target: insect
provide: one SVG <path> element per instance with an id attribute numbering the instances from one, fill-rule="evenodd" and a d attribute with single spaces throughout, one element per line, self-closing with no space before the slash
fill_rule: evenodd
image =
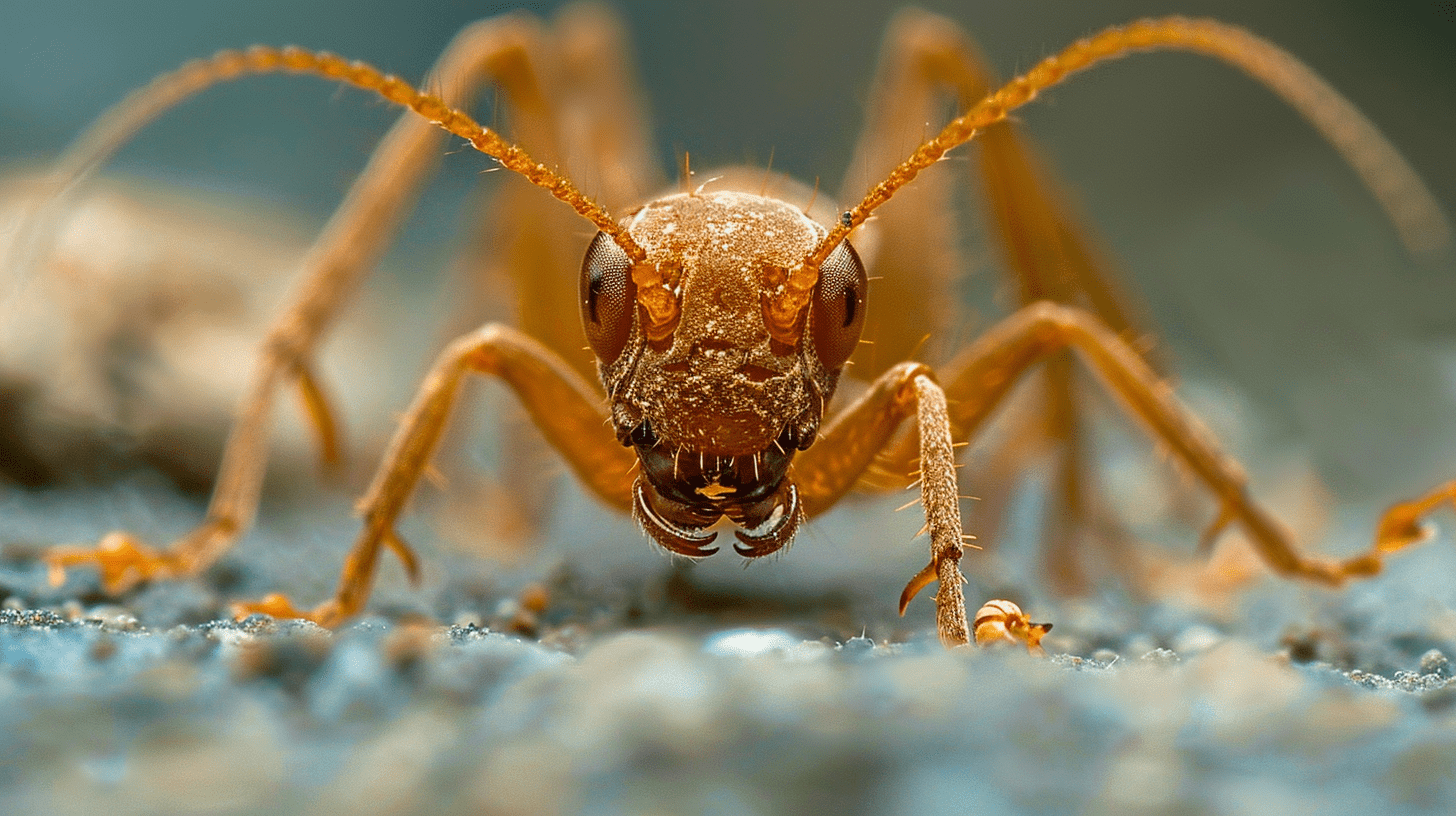
<path id="1" fill-rule="evenodd" d="M 496 250 L 534 308 L 520 330 L 493 323 L 449 343 L 419 390 L 359 507 L 365 521 L 333 599 L 308 610 L 279 595 L 240 608 L 335 623 L 362 610 L 385 548 L 417 574 L 417 559 L 393 527 L 426 471 L 467 374 L 490 374 L 506 382 L 581 482 L 604 502 L 631 513 L 660 547 L 689 559 L 713 555 L 723 526 L 733 526 L 733 550 L 750 559 L 784 550 L 807 518 L 826 511 L 854 488 L 918 485 L 931 544 L 928 562 L 901 593 L 900 609 L 934 582 L 937 631 L 950 646 L 971 640 L 959 565 L 964 548 L 954 446 L 978 431 L 1029 367 L 1047 363 L 1051 434 L 1076 437 L 1070 350 L 1216 498 L 1222 509 L 1208 536 L 1237 523 L 1276 573 L 1333 585 L 1380 570 L 1380 550 L 1334 563 L 1300 554 L 1270 515 L 1245 492 L 1243 477 L 1128 340 L 1136 333 L 1127 308 L 1005 118 L 1045 89 L 1103 61 L 1148 48 L 1190 50 L 1231 62 L 1279 92 L 1339 147 L 1414 241 L 1446 229 L 1438 209 L 1408 167 L 1348 103 L 1290 56 L 1242 30 L 1207 20 L 1143 20 L 1083 39 L 998 88 L 959 29 L 937 17 L 908 13 L 889 36 L 872 119 L 855 164 L 872 168 L 878 182 L 846 209 L 830 208 L 816 196 L 765 195 L 768 185 L 734 175 L 645 200 L 633 180 L 650 176 L 611 26 L 587 9 L 548 36 L 520 17 L 496 18 L 462 32 L 438 63 L 429 95 L 364 64 L 294 48 L 223 52 L 158 79 L 108 115 L 60 163 L 65 190 L 162 109 L 210 85 L 255 73 L 308 73 L 358 86 L 412 110 L 392 130 L 309 254 L 300 295 L 273 327 L 233 432 L 207 518 L 196 531 L 163 550 L 114 533 L 94 549 L 58 549 L 46 555 L 57 581 L 74 565 L 95 565 L 109 591 L 206 568 L 249 526 L 256 512 L 272 402 L 281 386 L 296 385 L 326 450 L 337 448 L 333 407 L 311 361 L 315 345 L 384 245 L 447 130 L 530 182 L 498 207 L 507 241 Z M 937 369 L 911 359 L 935 304 L 927 235 L 945 194 L 933 171 L 942 156 L 976 138 L 1000 235 L 1019 277 L 1023 306 Z M 489 76 L 515 105 L 520 144 L 512 143 L 453 107 Z M 884 132 L 895 119 L 919 119 L 946 88 L 965 112 L 906 156 Z M 873 359 L 852 370 L 871 379 L 852 403 L 833 411 L 829 405 L 864 334 L 873 339 Z M 563 238 L 585 224 L 598 230 L 584 249 Z M 595 364 L 578 352 L 583 334 L 563 317 L 577 310 Z M 579 268 L 575 282 L 540 271 Z M 870 298 L 870 269 L 888 281 Z M 1081 467 L 1066 470 L 1070 495 Z M 600 389 L 582 374 L 595 368 Z"/>
<path id="2" fill-rule="evenodd" d="M 1018 605 L 1004 600 L 995 600 L 985 603 L 972 620 L 975 643 L 982 646 L 1004 643 L 1024 645 L 1032 655 L 1042 653 L 1041 641 L 1052 628 L 1052 624 L 1031 622 Z"/>

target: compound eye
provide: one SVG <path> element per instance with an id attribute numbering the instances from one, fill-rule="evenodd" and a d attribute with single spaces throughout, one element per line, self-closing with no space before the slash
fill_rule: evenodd
<path id="1" fill-rule="evenodd" d="M 631 329 L 635 292 L 631 276 L 632 263 L 628 256 L 608 234 L 599 232 L 588 247 L 583 263 L 579 287 L 582 321 L 589 344 L 603 365 L 609 365 L 616 360 L 625 346 Z"/>
<path id="2" fill-rule="evenodd" d="M 820 275 L 814 294 L 812 318 L 813 340 L 818 357 L 825 368 L 832 371 L 841 367 L 857 347 L 863 326 L 867 276 L 862 263 L 851 245 L 846 240 L 837 246 L 820 267 Z"/>

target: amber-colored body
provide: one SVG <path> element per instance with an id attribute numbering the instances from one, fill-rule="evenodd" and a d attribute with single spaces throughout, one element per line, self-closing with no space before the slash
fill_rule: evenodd
<path id="1" fill-rule="evenodd" d="M 527 17 L 490 19 L 461 33 L 436 66 L 438 95 L 426 95 L 363 64 L 294 48 L 225 52 L 160 79 L 106 119 L 63 160 L 59 174 L 77 178 L 162 108 L 207 85 L 253 72 L 302 71 L 354 84 L 411 109 L 391 131 L 307 258 L 302 292 L 275 325 L 229 444 L 207 519 L 195 532 L 162 551 L 115 533 L 98 548 L 49 553 L 58 581 L 70 565 L 97 564 L 109 590 L 207 567 L 249 526 L 256 511 L 272 399 L 282 384 L 297 383 L 327 452 L 338 449 L 331 409 L 311 364 L 312 351 L 344 301 L 382 250 L 440 146 L 438 124 L 531 182 L 503 193 L 498 259 L 531 307 L 519 329 L 490 324 L 449 344 L 421 386 L 359 507 L 365 522 L 333 600 L 305 611 L 279 595 L 241 608 L 335 623 L 363 609 L 382 548 L 389 547 L 413 574 L 416 561 L 393 527 L 436 449 L 466 373 L 492 374 L 507 383 L 583 484 L 610 505 L 633 511 L 648 535 L 673 553 L 705 558 L 720 518 L 737 524 L 737 552 L 755 558 L 786 547 L 802 519 L 824 512 L 853 489 L 918 485 L 931 544 L 928 565 L 905 587 L 901 612 L 920 589 L 938 580 L 937 625 L 943 642 L 962 645 L 973 637 L 961 590 L 962 531 L 954 447 L 981 427 L 1028 368 L 1047 365 L 1046 430 L 1067 447 L 1061 490 L 1076 515 L 1082 492 L 1070 361 L 1078 357 L 1170 453 L 1215 495 L 1223 511 L 1214 529 L 1236 522 L 1275 572 L 1331 585 L 1379 571 L 1382 548 L 1338 563 L 1304 556 L 1244 488 L 1244 478 L 1134 347 L 1131 312 L 1006 115 L 1077 70 L 1132 51 L 1165 47 L 1209 54 L 1238 66 L 1279 92 L 1345 153 L 1411 241 L 1448 241 L 1448 227 L 1417 179 L 1366 120 L 1298 62 L 1246 32 L 1213 22 L 1178 18 L 1140 21 L 1078 42 L 998 90 L 967 38 L 949 21 L 914 11 L 901 16 L 888 37 L 868 126 L 853 163 L 880 182 L 839 215 L 807 214 L 808 202 L 787 202 L 722 180 L 653 199 L 639 181 L 652 178 L 616 26 L 598 10 L 577 7 L 546 31 Z M 949 197 L 947 177 L 927 172 L 948 151 L 976 137 L 994 233 L 1017 276 L 1022 306 L 938 370 L 912 361 L 945 270 L 937 267 Z M 515 109 L 521 142 L 513 145 L 454 109 L 486 78 L 498 82 Z M 925 120 L 943 94 L 967 111 L 904 159 L 890 123 Z M 861 331 L 876 351 L 849 371 L 870 381 L 853 403 L 833 412 L 831 400 Z M 1045 630 L 1022 619 L 1015 637 L 1034 647 Z M 570 323 L 579 309 L 596 365 L 580 353 L 582 333 Z M 599 231 L 587 248 L 579 238 L 583 218 Z"/>
<path id="2" fill-rule="evenodd" d="M 972 622 L 976 645 L 1015 644 L 1025 646 L 1031 654 L 1042 654 L 1041 641 L 1052 628 L 1052 624 L 1031 622 L 1016 604 L 1002 600 L 994 600 L 985 604 L 975 615 Z"/>

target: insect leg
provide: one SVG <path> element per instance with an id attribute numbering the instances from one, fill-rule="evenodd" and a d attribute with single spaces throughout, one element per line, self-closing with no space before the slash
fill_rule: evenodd
<path id="1" fill-rule="evenodd" d="M 439 129 L 408 111 L 393 126 L 303 260 L 301 281 L 292 302 L 271 328 L 229 436 L 205 520 L 195 530 L 163 549 L 154 549 L 123 533 L 111 533 L 99 548 L 59 548 L 45 555 L 55 581 L 64 580 L 65 568 L 89 563 L 99 566 L 106 591 L 120 592 L 144 580 L 195 573 L 212 565 L 255 520 L 267 460 L 269 428 L 276 391 L 286 384 L 300 384 L 308 415 L 323 440 L 323 451 L 338 450 L 333 409 L 320 382 L 311 373 L 314 348 L 357 286 L 381 256 L 439 156 L 444 139 Z M 531 100 L 541 95 L 534 71 L 541 36 L 538 23 L 526 15 L 512 15 L 480 21 L 459 32 L 431 72 L 442 96 L 451 105 L 468 99 L 480 86 L 493 79 L 507 87 L 513 100 Z M 528 103 L 522 107 L 528 111 L 546 108 Z"/>
<path id="2" fill-rule="evenodd" d="M 937 596 L 938 622 L 943 639 L 956 643 L 955 605 L 960 593 L 954 561 L 959 557 L 960 530 L 953 463 L 948 457 L 952 427 L 959 433 L 975 434 L 1030 368 L 1062 350 L 1072 350 L 1156 442 L 1160 443 L 1214 495 L 1222 509 L 1209 534 L 1219 532 L 1226 521 L 1239 524 L 1266 565 L 1277 574 L 1331 586 L 1379 573 L 1384 555 L 1404 544 L 1383 539 L 1367 553 L 1335 561 L 1302 555 L 1276 520 L 1247 494 L 1245 474 L 1132 347 L 1090 312 L 1044 301 L 1024 308 L 991 328 L 948 367 L 943 394 L 924 366 L 904 363 L 879 378 L 861 398 L 826 425 L 821 442 L 803 452 L 794 470 L 807 513 L 821 513 L 846 493 L 916 405 L 923 498 L 932 539 L 932 560 L 907 586 L 901 600 L 902 610 L 920 589 L 941 580 Z M 1415 516 L 1447 497 L 1443 490 L 1416 507 Z"/>
<path id="3" fill-rule="evenodd" d="M 976 139 L 979 183 L 989 222 L 986 226 L 1023 305 L 1047 299 L 1088 308 L 1119 332 L 1134 336 L 1132 301 L 1112 284 L 1115 277 L 1017 126 L 1006 121 L 989 127 Z M 954 256 L 953 208 L 948 173 L 933 167 L 876 213 L 872 274 L 884 279 L 875 282 L 875 309 L 867 319 L 866 336 L 873 344 L 856 356 L 856 373 L 874 377 L 885 363 L 922 353 L 922 359 L 940 359 L 959 344 L 947 323 L 951 280 L 962 265 Z M 928 136 L 921 131 L 951 99 L 960 111 L 968 108 L 1000 84 L 972 39 L 954 21 L 916 9 L 898 13 L 885 40 L 866 129 L 844 191 L 852 196 L 889 172 L 906 150 Z M 1057 527 L 1076 528 L 1093 512 L 1085 471 L 1082 407 L 1070 358 L 1060 354 L 1046 361 L 1036 413 L 1019 414 L 1012 433 L 1021 444 L 1051 451 L 1057 458 L 1056 490 L 1064 507 L 1054 518 Z M 1064 590 L 1073 591 L 1085 583 L 1068 550 L 1076 539 L 1067 528 L 1048 533 L 1046 559 L 1049 575 Z M 906 439 L 876 465 L 884 487 L 907 472 L 918 452 L 913 440 Z M 1014 482 L 1005 466 L 1015 462 L 997 458 L 979 467 L 984 485 L 1008 485 Z M 920 349 L 927 330 L 942 346 Z M 986 522 L 995 526 L 996 512 Z"/>
<path id="4" fill-rule="evenodd" d="M 1379 523 L 1376 536 L 1377 546 L 1382 552 L 1392 552 L 1429 540 L 1433 530 L 1421 522 L 1423 518 L 1442 504 L 1449 502 L 1456 504 L 1456 480 L 1437 487 L 1418 499 L 1399 503 L 1388 509 Z"/>
<path id="5" fill-rule="evenodd" d="M 845 495 L 906 418 L 915 416 L 921 463 L 921 495 L 931 541 L 931 558 L 928 566 L 916 578 L 916 590 L 934 581 L 941 581 L 936 598 L 938 632 L 945 645 L 966 644 L 970 638 L 958 564 L 961 553 L 961 525 L 954 450 L 945 393 L 924 364 L 902 363 L 884 374 L 852 405 L 835 416 L 822 430 L 820 441 L 799 455 L 793 473 L 807 515 L 821 513 Z"/>
<path id="6" fill-rule="evenodd" d="M 1239 524 L 1264 562 L 1277 574 L 1337 587 L 1350 578 L 1367 577 L 1378 573 L 1385 550 L 1381 548 L 1337 562 L 1302 555 L 1281 526 L 1247 494 L 1243 469 L 1222 451 L 1205 427 L 1174 396 L 1171 389 L 1128 343 L 1095 316 L 1082 310 L 1047 302 L 1025 307 L 989 330 L 949 367 L 946 390 L 952 401 L 952 425 L 966 432 L 974 432 L 991 414 L 1026 370 L 1059 350 L 1071 348 L 1129 413 L 1137 417 L 1153 440 L 1160 443 L 1212 493 L 1221 506 L 1220 517 L 1210 532 L 1217 532 L 1225 519 Z"/>
<path id="7" fill-rule="evenodd" d="M 663 182 L 652 158 L 644 108 L 629 57 L 632 52 L 620 19 L 605 6 L 575 3 L 562 9 L 548 29 L 537 72 L 551 108 L 532 118 L 539 124 L 524 130 L 513 125 L 521 119 L 519 102 L 511 101 L 513 135 L 535 158 L 561 166 L 564 174 L 611 212 L 624 212 L 660 190 Z M 457 336 L 494 319 L 508 322 L 544 344 L 589 380 L 596 381 L 596 360 L 588 348 L 577 313 L 579 272 L 591 233 L 577 214 L 514 174 L 489 174 L 491 188 L 449 276 L 451 291 L 458 293 L 441 340 Z M 495 519 L 493 545 L 508 547 L 528 542 L 557 499 L 558 461 L 545 450 L 528 417 L 508 404 L 482 421 L 499 430 L 500 464 L 493 472 L 456 464 L 447 454 L 440 463 L 457 487 L 440 510 L 444 527 L 475 531 L 482 514 Z M 470 448 L 449 439 L 444 447 L 462 452 Z M 458 435 L 466 437 L 474 431 L 459 422 Z"/>
<path id="8" fill-rule="evenodd" d="M 413 577 L 413 554 L 393 531 L 397 520 L 434 455 L 467 373 L 495 375 L 505 382 L 519 398 L 548 442 L 560 452 L 582 483 L 603 500 L 625 511 L 631 507 L 632 470 L 637 458 L 607 430 L 607 413 L 596 389 L 540 343 L 511 328 L 492 323 L 456 340 L 440 354 L 399 426 L 369 488 L 357 506 L 364 520 L 362 529 L 344 565 L 335 597 L 310 610 L 299 610 L 283 595 L 272 595 L 259 602 L 235 605 L 238 615 L 262 612 L 284 617 L 305 617 L 330 626 L 362 611 L 372 588 L 381 549 L 387 547 L 399 555 Z"/>

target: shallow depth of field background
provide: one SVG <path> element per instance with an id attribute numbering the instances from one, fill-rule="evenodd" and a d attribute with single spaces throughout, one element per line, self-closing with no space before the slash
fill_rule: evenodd
<path id="1" fill-rule="evenodd" d="M 1368 193 L 1329 147 L 1275 97 L 1228 66 L 1192 55 L 1152 53 L 1100 66 L 1047 93 L 1019 114 L 1073 200 L 1100 234 L 1134 295 L 1142 298 L 1188 400 L 1250 471 L 1255 489 L 1269 495 L 1306 469 L 1323 481 L 1326 525 L 1290 519 L 1313 537 L 1305 546 L 1345 551 L 1361 545 L 1381 507 L 1456 475 L 1456 260 L 1411 260 Z M 883 30 L 897 5 L 732 3 L 690 8 L 668 3 L 626 3 L 619 6 L 632 39 L 661 165 L 672 169 L 685 150 L 698 170 L 747 162 L 837 190 L 857 132 Z M 128 6 L 76 3 L 10 9 L 0 33 L 0 162 L 28 167 L 56 155 L 94 116 L 156 74 L 223 47 L 295 43 L 360 58 L 409 78 L 420 78 L 451 35 L 468 21 L 509 10 L 497 5 L 269 4 L 201 6 L 156 1 Z M 1310 63 L 1387 133 L 1450 212 L 1456 209 L 1456 167 L 1448 157 L 1456 122 L 1456 19 L 1440 3 L 1205 3 L 1177 6 L 1123 2 L 1098 4 L 929 4 L 965 25 L 1005 77 L 1104 25 L 1170 12 L 1211 15 L 1261 33 Z M 305 77 L 251 78 L 210 90 L 148 127 L 107 169 L 197 197 L 222 196 L 280 214 L 306 236 L 322 225 L 397 112 L 376 100 Z M 352 366 L 369 372 L 364 390 L 384 393 L 366 406 L 342 405 L 356 455 L 354 479 L 318 515 L 319 527 L 300 522 L 304 541 L 329 543 L 309 560 L 324 590 L 353 528 L 346 497 L 361 490 L 377 447 L 444 338 L 452 296 L 444 273 L 472 217 L 468 205 L 490 162 L 456 145 L 376 277 L 371 290 L 410 305 L 382 311 Z M 921 546 L 862 547 L 874 567 L 834 556 L 853 534 L 815 525 L 792 557 L 750 575 L 771 582 L 792 571 L 811 587 L 819 576 L 915 570 Z M 587 564 L 619 558 L 654 563 L 630 524 L 577 499 L 555 537 L 573 542 Z M 965 339 L 1003 311 L 1008 298 L 975 221 L 968 219 Z M 88 522 L 160 539 L 184 531 L 193 514 L 128 510 L 124 500 L 112 519 Z M 464 459 L 493 457 L 492 405 L 469 398 L 463 414 L 482 426 Z M 1024 525 L 1003 530 L 1006 550 L 1030 558 L 1036 531 Z M 1126 488 L 1112 499 L 1125 513 L 1159 505 Z M 407 536 L 434 537 L 433 519 L 422 512 L 404 520 Z M 701 570 L 731 577 L 740 571 L 731 559 L 713 559 Z M 912 518 L 870 516 L 909 537 Z M 476 109 L 490 123 L 493 97 L 488 91 Z M 1034 566 L 1010 580 L 1039 585 Z M 69 529 L 56 533 L 61 542 L 95 535 Z M 346 358 L 356 350 L 341 340 L 331 350 Z M 398 570 L 388 565 L 385 582 L 398 587 Z M 291 399 L 278 412 L 296 425 Z M 982 527 L 968 505 L 968 532 Z"/>
<path id="2" fill-rule="evenodd" d="M 1054 665 L 1006 653 L 943 654 L 931 640 L 928 598 L 897 620 L 893 596 L 925 558 L 913 515 L 865 505 L 809 526 L 790 555 L 747 571 L 723 555 L 700 568 L 704 586 L 770 600 L 766 655 L 733 651 L 731 633 L 684 640 L 682 631 L 627 632 L 576 652 L 464 629 L 426 644 L 417 631 L 375 616 L 329 637 L 303 626 L 133 627 L 129 613 L 221 608 L 222 595 L 288 587 L 304 603 L 322 598 L 357 527 L 348 513 L 352 485 L 286 509 L 270 498 L 261 528 L 206 579 L 144 590 L 116 608 L 86 595 L 87 624 L 0 609 L 0 757 L 0 808 L 26 812 L 482 812 L 642 812 L 665 801 L 683 812 L 963 813 L 971 802 L 990 812 L 1442 812 L 1456 765 L 1449 662 L 1427 650 L 1456 654 L 1451 534 L 1394 561 L 1389 575 L 1339 594 L 1267 580 L 1216 614 L 1147 602 L 1112 589 L 1082 604 L 1049 597 L 1034 557 L 1036 495 L 1023 490 L 1004 553 L 980 555 L 971 593 L 1008 585 L 1050 615 L 1069 657 Z M 1329 492 L 1310 491 L 1328 517 L 1311 549 L 1363 548 L 1380 507 L 1456 475 L 1456 260 L 1412 261 L 1351 171 L 1282 103 L 1232 69 L 1195 56 L 1155 54 L 1098 68 L 1051 92 L 1019 115 L 1146 305 L 1184 391 L 1276 502 L 1311 469 Z M 697 169 L 748 162 L 837 189 L 857 131 L 882 31 L 897 3 L 622 3 L 664 168 L 688 151 Z M 517 6 L 362 2 L 207 4 L 162 0 L 119 3 L 62 1 L 0 10 L 0 170 L 50 160 L 99 112 L 158 73 L 221 48 L 260 42 L 326 48 L 417 80 L 461 24 Z M 1247 26 L 1305 59 L 1388 134 L 1449 211 L 1456 210 L 1456 3 L 1438 2 L 961 3 L 925 4 L 964 23 L 1007 77 L 1083 34 L 1146 14 L 1204 14 Z M 191 194 L 275 210 L 308 236 L 322 224 L 397 112 L 313 79 L 266 76 L 211 90 L 148 128 L 108 169 Z M 435 550 L 431 512 L 412 513 L 401 529 L 426 551 L 425 588 L 412 590 L 386 561 L 376 610 L 438 610 L 492 602 L 564 559 L 583 580 L 582 606 L 615 604 L 612 563 L 627 560 L 648 588 L 667 564 L 631 526 L 568 489 L 544 560 L 516 559 L 514 573 Z M 486 159 L 454 149 L 373 285 L 408 306 L 382 318 L 368 339 L 394 350 L 375 375 L 375 417 L 346 404 L 347 427 L 383 434 L 441 341 L 443 278 Z M 0 487 L 0 525 L 9 539 L 0 577 L 16 596 L 43 597 L 44 576 L 24 547 L 89 539 L 118 524 L 159 539 L 186 531 L 201 509 L 155 481 L 129 474 L 120 486 L 53 492 Z M 900 649 L 824 645 L 792 621 L 844 587 L 857 586 L 852 634 L 909 641 Z M 1006 300 L 974 227 L 967 233 L 967 314 L 991 319 Z M 1146 484 L 1116 465 L 1149 459 L 1139 435 L 1114 432 L 1110 456 L 1094 465 L 1113 486 Z M 1170 552 L 1191 553 L 1196 530 L 1161 535 Z M 1123 512 L 1152 501 L 1134 489 L 1113 497 Z M 1317 660 L 1294 668 L 1283 656 L 1304 644 Z M 488 576 L 479 598 L 460 588 L 474 573 Z M 247 590 L 223 587 L 237 565 Z"/>
<path id="3" fill-rule="evenodd" d="M 1257 405 L 1279 441 L 1309 446 L 1321 474 L 1339 492 L 1361 497 L 1405 495 L 1450 471 L 1456 449 L 1455 374 L 1423 352 L 1456 347 L 1456 281 L 1450 261 L 1422 267 L 1406 259 L 1372 201 L 1328 147 L 1269 94 L 1228 67 L 1189 55 L 1136 56 L 1077 78 L 1021 113 L 1082 210 L 1098 226 L 1173 351 L 1179 370 L 1223 381 Z M 742 3 L 698 5 L 623 3 L 664 167 L 687 150 L 698 168 L 773 159 L 774 168 L 834 191 L 847 162 L 882 31 L 896 4 Z M 94 115 L 155 74 L 218 48 L 261 42 L 331 49 L 419 79 L 449 36 L 465 22 L 514 7 L 495 3 L 308 3 L 196 4 L 150 0 L 121 6 L 105 3 L 11 4 L 0 27 L 0 163 L 39 162 L 55 155 Z M 1204 14 L 1245 25 L 1307 60 L 1389 134 L 1449 210 L 1456 208 L 1456 168 L 1448 157 L 1456 122 L 1456 10 L 1441 2 L 960 3 L 926 4 L 963 22 L 1006 76 L 1095 28 L 1149 14 Z M 195 189 L 245 193 L 317 225 L 334 206 L 395 111 L 316 81 L 275 76 L 212 90 L 146 130 L 111 168 Z M 429 278 L 461 231 L 461 203 L 487 162 L 459 150 L 450 157 L 388 266 L 394 274 Z M 982 273 L 993 260 L 971 247 Z M 430 316 L 413 314 L 398 321 L 418 325 Z M 547 15 L 553 4 L 526 4 Z"/>

